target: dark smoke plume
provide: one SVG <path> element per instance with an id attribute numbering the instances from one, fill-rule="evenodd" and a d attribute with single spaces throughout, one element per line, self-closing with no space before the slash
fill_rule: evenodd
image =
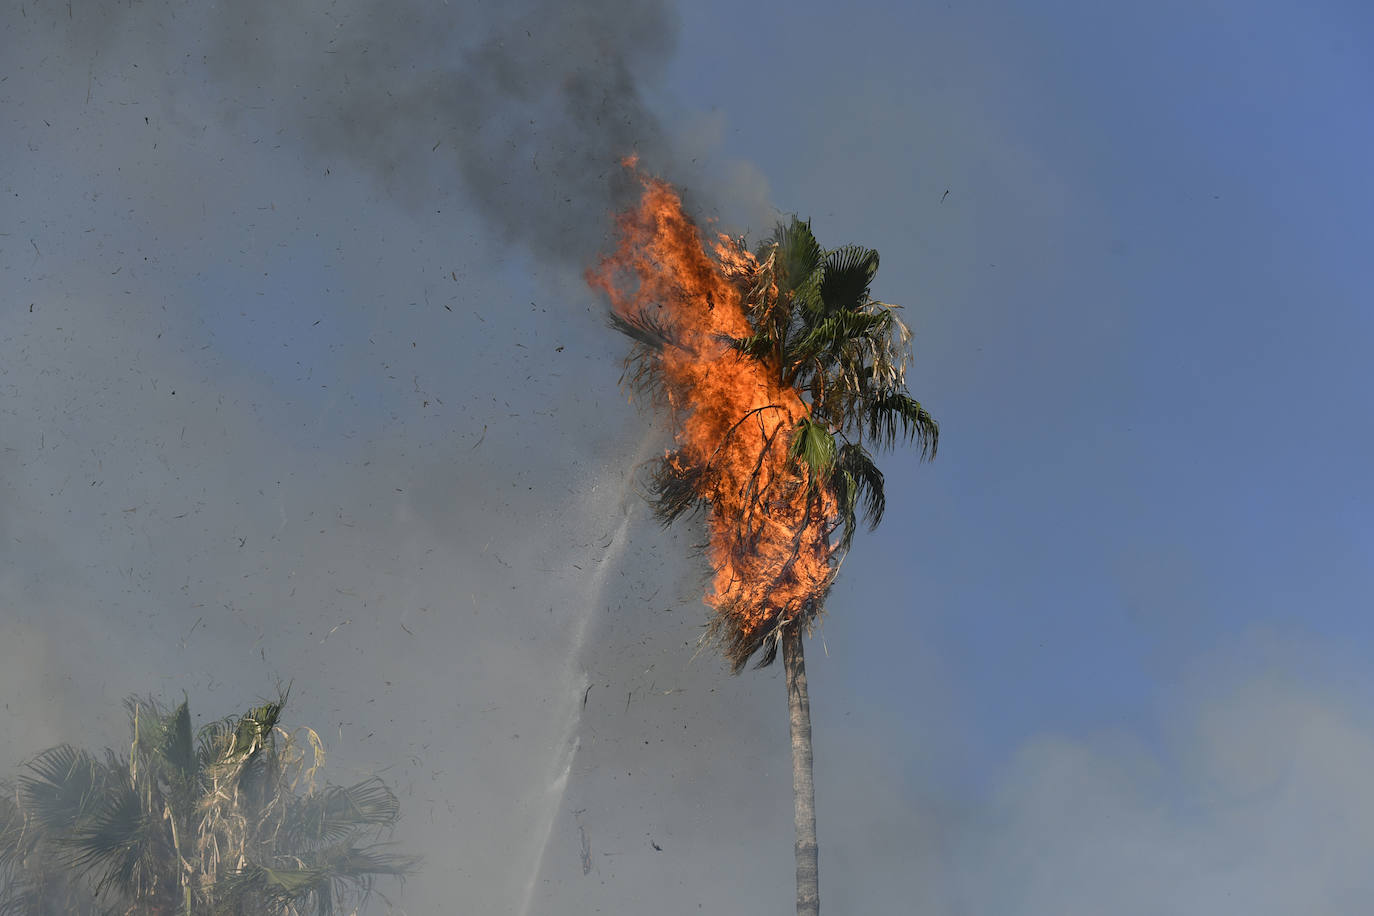
<path id="1" fill-rule="evenodd" d="M 373 176 L 388 194 L 411 206 L 442 209 L 456 190 L 462 198 L 452 205 L 479 212 L 499 242 L 526 244 L 536 257 L 584 264 L 601 246 L 610 213 L 627 205 L 635 189 L 618 162 L 633 153 L 652 171 L 672 176 L 672 162 L 659 121 L 649 109 L 644 88 L 659 77 L 675 46 L 676 16 L 667 3 L 618 0 L 566 3 L 537 0 L 504 4 L 354 1 L 306 5 L 263 0 L 240 0 L 199 9 L 182 5 L 108 3 L 69 16 L 66 6 L 41 4 L 24 15 L 49 18 L 76 54 L 90 55 L 94 72 L 103 55 L 145 60 L 165 72 L 180 120 L 189 127 L 209 114 L 272 134 L 275 142 L 301 142 L 319 158 L 320 170 L 346 164 Z M 117 42 L 134 43 L 116 55 L 110 54 Z"/>
<path id="2" fill-rule="evenodd" d="M 312 87 L 312 95 L 288 101 L 296 122 L 288 127 L 325 155 L 341 157 L 377 174 L 391 192 L 417 205 L 443 191 L 449 164 L 456 169 L 464 195 L 504 240 L 525 243 L 539 256 L 584 260 L 599 241 L 606 214 L 622 204 L 629 187 L 616 163 L 633 151 L 661 166 L 665 157 L 660 125 L 647 108 L 639 85 L 656 74 L 674 45 L 673 16 L 663 4 L 601 0 L 591 3 L 524 3 L 495 14 L 481 8 L 369 2 L 316 14 L 315 28 L 292 28 L 290 33 L 316 36 L 307 56 L 272 40 L 283 14 L 280 2 L 256 1 L 221 5 L 210 66 L 214 76 L 227 83 L 246 83 L 245 92 L 285 95 L 298 86 Z"/>

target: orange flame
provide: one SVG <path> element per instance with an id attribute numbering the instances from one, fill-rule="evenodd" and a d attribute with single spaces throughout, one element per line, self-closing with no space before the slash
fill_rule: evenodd
<path id="1" fill-rule="evenodd" d="M 620 238 L 616 249 L 586 274 L 590 285 L 606 294 L 616 315 L 650 322 L 668 344 L 662 348 L 658 366 L 677 448 L 664 459 L 691 484 L 695 496 L 709 505 L 710 559 L 716 572 L 705 601 L 717 611 L 716 625 L 739 665 L 738 648 L 749 647 L 743 658 L 789 623 L 805 624 L 814 617 L 833 578 L 835 556 L 830 540 L 839 508 L 824 487 L 810 487 L 788 452 L 794 428 L 811 411 L 798 391 L 781 383 L 777 361 L 742 356 L 723 339 L 752 335 L 747 297 L 759 265 L 743 246 L 722 235 L 708 249 L 673 188 L 660 180 L 645 178 L 640 205 L 618 217 Z"/>

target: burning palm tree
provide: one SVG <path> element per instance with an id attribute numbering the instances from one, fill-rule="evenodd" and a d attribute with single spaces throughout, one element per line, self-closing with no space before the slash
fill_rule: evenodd
<path id="1" fill-rule="evenodd" d="M 869 450 L 912 442 L 925 460 L 935 456 L 939 425 L 905 387 L 910 335 L 893 306 L 871 298 L 871 283 L 878 267 L 878 252 L 857 245 L 823 250 L 805 220 L 784 221 L 753 253 L 740 241 L 721 236 L 708 249 L 675 192 L 664 182 L 646 178 L 640 205 L 620 217 L 620 244 L 587 277 L 611 301 L 612 325 L 634 341 L 625 378 L 670 415 L 675 447 L 651 465 L 648 497 L 664 525 L 700 509 L 710 529 L 709 557 L 716 574 L 705 601 L 715 610 L 708 631 L 737 674 L 756 654 L 761 668 L 782 652 L 790 712 L 796 823 L 797 913 L 813 916 L 819 912 L 810 721 L 802 638 L 823 611 L 824 601 L 861 518 L 874 528 L 884 513 L 884 479 Z"/>

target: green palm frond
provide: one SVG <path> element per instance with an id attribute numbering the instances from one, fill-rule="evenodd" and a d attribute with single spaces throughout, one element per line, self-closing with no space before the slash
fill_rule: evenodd
<path id="1" fill-rule="evenodd" d="M 893 391 L 885 391 L 873 395 L 863 406 L 868 434 L 873 441 L 884 447 L 892 447 L 897 441 L 908 441 L 918 445 L 922 460 L 930 460 L 935 457 L 938 446 L 939 427 L 937 422 L 920 403 L 905 393 Z"/>
<path id="2" fill-rule="evenodd" d="M 329 869 L 322 867 L 286 862 L 274 865 L 248 863 L 211 887 L 208 895 L 219 903 L 214 910 L 227 916 L 256 911 L 266 914 L 281 914 L 302 913 L 313 907 L 317 915 L 333 913 L 333 899 Z"/>
<path id="3" fill-rule="evenodd" d="M 74 828 L 61 844 L 71 850 L 71 864 L 76 868 L 97 874 L 97 892 L 112 889 L 122 894 L 131 895 L 137 892 L 143 881 L 157 871 L 158 843 L 164 839 L 162 811 L 148 809 L 129 778 L 111 779 L 99 807 Z"/>
<path id="4" fill-rule="evenodd" d="M 96 916 L 100 911 L 93 897 L 93 888 L 51 854 L 46 834 L 29 824 L 17 800 L 17 790 L 13 783 L 0 780 L 0 916 Z"/>
<path id="5" fill-rule="evenodd" d="M 324 851 L 320 860 L 332 870 L 336 880 L 345 880 L 355 882 L 378 875 L 404 877 L 413 873 L 423 860 L 418 856 L 383 851 L 395 846 L 390 843 L 379 843 L 362 846 L 346 843 Z"/>
<path id="6" fill-rule="evenodd" d="M 190 713 L 188 701 L 184 698 L 182 703 L 173 711 L 168 720 L 164 740 L 159 749 L 160 756 L 170 765 L 175 773 L 183 782 L 188 783 L 193 779 L 197 771 Z"/>
<path id="7" fill-rule="evenodd" d="M 861 506 L 864 519 L 872 531 L 880 522 L 885 510 L 884 476 L 865 449 L 857 443 L 846 443 L 838 450 L 831 481 L 831 489 L 839 503 L 840 548 L 848 551 L 858 524 L 858 518 Z"/>
<path id="8" fill-rule="evenodd" d="M 279 858 L 270 862 L 249 863 L 231 874 L 213 888 L 213 895 L 225 901 L 258 901 L 265 913 L 305 913 L 311 909 L 321 916 L 334 912 L 334 901 L 345 897 L 344 888 L 351 888 L 353 898 L 365 898 L 371 890 L 376 877 L 385 875 L 403 878 L 413 874 L 422 862 L 421 857 L 384 852 L 390 844 L 375 844 L 366 846 L 345 843 L 327 848 L 308 858 Z"/>
<path id="9" fill-rule="evenodd" d="M 223 763 L 233 747 L 237 724 L 237 717 L 227 717 L 207 724 L 200 729 L 197 736 L 197 760 L 200 769 L 204 770 Z"/>
<path id="10" fill-rule="evenodd" d="M 69 831 L 98 804 L 104 781 L 99 762 L 88 753 L 65 743 L 44 751 L 26 764 L 29 772 L 18 776 L 18 798 L 23 809 L 33 815 L 45 831 Z"/>
<path id="11" fill-rule="evenodd" d="M 817 314 L 821 310 L 820 283 L 823 270 L 824 252 L 811 230 L 810 223 L 793 216 L 789 221 L 778 223 L 772 235 L 759 247 L 757 274 L 743 291 L 751 307 L 751 316 L 758 332 L 764 334 L 778 347 L 783 346 L 801 324 L 805 315 Z"/>
<path id="12" fill-rule="evenodd" d="M 0 916 L 29 916 L 41 911 L 56 869 L 27 867 L 38 864 L 36 853 L 44 835 L 30 826 L 24 810 L 19 803 L 18 789 L 12 782 L 0 780 Z"/>
<path id="13" fill-rule="evenodd" d="M 772 235 L 760 249 L 760 261 L 773 248 L 774 268 L 773 278 L 784 295 L 800 289 L 814 277 L 823 265 L 823 251 L 812 232 L 809 220 L 804 221 L 793 215 L 790 221 L 777 224 Z"/>
<path id="14" fill-rule="evenodd" d="M 848 551 L 857 527 L 857 519 L 858 483 L 853 474 L 837 464 L 833 472 L 830 487 L 836 499 L 837 509 L 836 525 L 840 533 L 839 550 Z"/>
<path id="15" fill-rule="evenodd" d="M 865 306 L 869 301 L 871 284 L 879 266 L 879 253 L 875 250 L 856 245 L 847 245 L 829 252 L 825 259 L 819 285 L 820 298 L 824 304 L 826 313 L 838 311 L 855 311 Z"/>
<path id="16" fill-rule="evenodd" d="M 885 514 L 885 478 L 868 452 L 860 444 L 850 443 L 843 447 L 837 460 L 837 465 L 853 476 L 858 484 L 858 497 L 862 501 L 864 517 L 871 530 L 876 529 Z"/>
<path id="17" fill-rule="evenodd" d="M 799 463 L 807 470 L 807 477 L 813 486 L 828 478 L 834 465 L 836 454 L 836 443 L 834 435 L 810 417 L 803 417 L 796 423 L 789 445 L 788 456 Z"/>
<path id="18" fill-rule="evenodd" d="M 311 844 L 334 843 L 344 839 L 364 828 L 394 826 L 400 815 L 399 799 L 380 778 L 374 776 L 350 786 L 329 786 L 305 798 L 291 820 L 302 842 Z"/>
<path id="19" fill-rule="evenodd" d="M 239 718 L 233 733 L 233 740 L 227 752 L 227 759 L 236 761 L 245 758 L 252 758 L 271 745 L 273 732 L 277 725 L 285 702 L 285 696 L 274 703 L 266 703 L 251 709 Z"/>
<path id="20" fill-rule="evenodd" d="M 836 359 L 847 344 L 857 341 L 871 341 L 884 342 L 892 320 L 888 312 L 837 311 L 807 326 L 804 333 L 788 345 L 787 362 L 791 365 L 798 364 L 822 354 L 830 354 Z"/>
<path id="21" fill-rule="evenodd" d="M 187 789 L 200 768 L 196 756 L 188 702 L 185 700 L 170 712 L 165 711 L 156 701 L 132 696 L 125 699 L 125 706 L 135 738 L 135 753 L 145 762 L 156 767 L 159 774 L 176 783 L 178 789 Z"/>
<path id="22" fill-rule="evenodd" d="M 23 859 L 26 845 L 25 840 L 26 817 L 17 800 L 17 790 L 8 780 L 0 780 L 0 875 Z M 36 833 L 29 834 L 36 838 Z"/>

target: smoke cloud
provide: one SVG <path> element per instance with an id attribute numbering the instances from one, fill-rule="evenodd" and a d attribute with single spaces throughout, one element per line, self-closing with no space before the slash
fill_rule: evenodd
<path id="1" fill-rule="evenodd" d="M 582 266 L 601 246 L 610 215 L 631 201 L 636 188 L 618 162 L 635 153 L 654 173 L 679 178 L 671 147 L 645 96 L 675 49 L 676 14 L 668 4 L 600 0 L 590 3 L 441 4 L 363 0 L 326 4 L 287 4 L 250 0 L 199 9 L 167 4 L 103 4 L 70 19 L 61 5 L 38 5 L 32 15 L 91 61 L 92 72 L 115 58 L 137 59 L 165 73 L 161 95 L 189 128 L 208 113 L 242 129 L 269 130 L 275 143 L 298 143 L 321 171 L 345 163 L 372 177 L 388 195 L 413 207 L 429 208 L 460 192 L 465 210 L 480 215 L 497 242 L 526 245 L 536 256 Z"/>
<path id="2" fill-rule="evenodd" d="M 630 186 L 617 160 L 631 151 L 662 171 L 669 153 L 643 94 L 673 47 L 673 19 L 665 6 L 527 4 L 494 11 L 412 4 L 186 6 L 112 3 L 83 8 L 26 4 L 1 39 L 6 136 L 19 139 L 3 175 L 9 216 L 0 256 L 16 319 L 0 336 L 5 402 L 1 521 L 10 559 L 1 576 L 5 767 L 56 741 L 121 747 L 127 740 L 119 699 L 130 693 L 187 694 L 203 722 L 292 686 L 287 722 L 317 728 L 330 746 L 329 776 L 338 781 L 377 771 L 400 792 L 405 820 L 397 840 L 430 862 L 397 900 L 409 912 L 499 912 L 562 905 L 543 880 L 581 857 L 560 830 L 585 782 L 609 767 L 639 773 L 638 803 L 578 803 L 600 875 L 618 850 L 639 852 L 644 799 L 661 793 L 661 773 L 624 750 L 665 750 L 685 724 L 732 743 L 750 729 L 753 686 L 735 681 L 710 702 L 720 665 L 691 657 L 700 581 L 638 513 L 631 456 L 654 441 L 616 391 L 618 352 L 579 276 Z M 673 823 L 675 806 L 664 799 L 657 823 Z M 694 154 L 712 139 L 692 124 Z M 669 716 L 646 727 L 645 709 Z"/>

